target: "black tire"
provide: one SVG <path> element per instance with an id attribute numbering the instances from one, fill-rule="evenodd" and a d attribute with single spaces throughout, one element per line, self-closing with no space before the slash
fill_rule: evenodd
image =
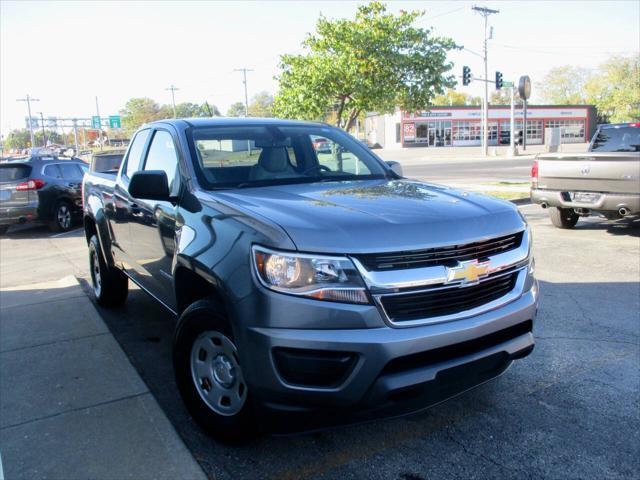
<path id="1" fill-rule="evenodd" d="M 248 389 L 245 383 L 236 349 L 233 356 L 236 374 L 232 381 L 237 382 L 229 386 L 229 391 L 218 382 L 214 360 L 223 355 L 197 349 L 202 339 L 213 333 L 231 341 L 234 348 L 233 336 L 230 326 L 223 309 L 219 303 L 210 299 L 204 299 L 195 302 L 186 309 L 180 317 L 174 338 L 173 355 L 174 374 L 179 391 L 186 406 L 192 416 L 204 430 L 221 441 L 235 444 L 244 443 L 255 437 L 257 432 Z M 224 392 L 243 389 L 244 399 L 236 412 L 227 411 L 225 415 L 218 412 L 204 400 L 207 386 L 212 397 L 221 397 L 217 408 L 223 408 Z M 210 376 L 205 376 L 198 380 L 196 371 L 192 367 L 192 355 L 197 356 L 197 362 L 201 361 Z"/>
<path id="2" fill-rule="evenodd" d="M 57 203 L 54 209 L 52 220 L 49 223 L 49 227 L 52 232 L 65 232 L 70 230 L 73 225 L 73 215 L 71 205 L 66 201 L 62 200 Z"/>
<path id="3" fill-rule="evenodd" d="M 0 225 L 0 235 L 5 235 L 7 233 L 9 226 L 5 225 Z"/>
<path id="4" fill-rule="evenodd" d="M 128 277 L 121 271 L 115 268 L 109 267 L 104 260 L 99 242 L 97 236 L 93 235 L 89 241 L 89 256 L 91 283 L 97 301 L 101 306 L 110 307 L 114 307 L 122 305 L 126 301 L 128 294 Z"/>
<path id="5" fill-rule="evenodd" d="M 570 229 L 574 227 L 577 223 L 579 219 L 579 215 L 572 209 L 553 207 L 549 207 L 549 215 L 552 223 L 555 227 L 563 229 Z"/>

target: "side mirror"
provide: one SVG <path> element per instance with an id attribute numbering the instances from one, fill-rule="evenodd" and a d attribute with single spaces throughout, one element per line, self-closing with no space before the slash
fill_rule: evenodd
<path id="1" fill-rule="evenodd" d="M 387 165 L 391 168 L 394 173 L 401 177 L 403 176 L 403 171 L 402 167 L 400 163 L 395 161 L 386 161 Z"/>
<path id="2" fill-rule="evenodd" d="M 150 170 L 148 171 L 138 171 L 133 174 L 130 180 L 128 190 L 131 196 L 135 198 L 163 201 L 169 201 L 170 195 L 167 176 L 165 172 L 161 170 Z"/>

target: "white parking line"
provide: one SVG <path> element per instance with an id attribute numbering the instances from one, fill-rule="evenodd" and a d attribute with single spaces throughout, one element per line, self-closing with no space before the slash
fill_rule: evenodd
<path id="1" fill-rule="evenodd" d="M 70 234 L 71 233 L 73 233 L 81 229 L 81 227 L 78 227 L 78 228 L 65 232 L 60 233 L 58 234 L 52 235 L 48 238 L 55 238 Z"/>

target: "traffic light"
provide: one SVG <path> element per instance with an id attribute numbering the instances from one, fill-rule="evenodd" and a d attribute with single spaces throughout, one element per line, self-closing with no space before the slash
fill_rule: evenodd
<path id="1" fill-rule="evenodd" d="M 516 142 L 514 142 L 518 145 L 523 145 L 523 130 L 521 129 L 517 131 Z"/>
<path id="2" fill-rule="evenodd" d="M 467 66 L 463 66 L 463 75 L 462 73 L 463 85 L 465 86 L 469 85 L 471 81 L 471 71 L 469 67 Z"/>
<path id="3" fill-rule="evenodd" d="M 498 90 L 502 88 L 503 84 L 503 75 L 501 72 L 497 71 L 496 70 L 495 77 L 495 84 L 496 90 Z"/>

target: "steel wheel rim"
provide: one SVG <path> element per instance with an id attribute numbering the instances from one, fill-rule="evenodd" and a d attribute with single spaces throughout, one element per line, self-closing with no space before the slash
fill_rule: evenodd
<path id="1" fill-rule="evenodd" d="M 199 395 L 206 405 L 216 413 L 223 416 L 233 416 L 240 412 L 246 400 L 247 394 L 247 388 L 238 359 L 236 347 L 230 339 L 218 331 L 205 331 L 197 337 L 191 348 L 190 363 L 192 380 Z"/>
<path id="2" fill-rule="evenodd" d="M 91 252 L 91 259 L 90 263 L 92 283 L 95 295 L 100 297 L 101 289 L 101 276 L 99 260 L 97 257 L 97 253 L 95 249 Z"/>
<path id="3" fill-rule="evenodd" d="M 69 210 L 66 205 L 61 205 L 58 210 L 57 217 L 59 225 L 64 229 L 69 228 L 71 221 L 71 215 Z"/>

